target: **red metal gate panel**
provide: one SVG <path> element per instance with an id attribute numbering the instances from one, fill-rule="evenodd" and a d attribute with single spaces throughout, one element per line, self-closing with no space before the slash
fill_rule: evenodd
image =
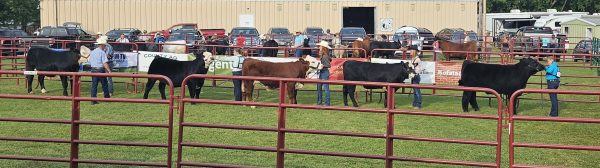
<path id="1" fill-rule="evenodd" d="M 600 151 L 600 146 L 569 145 L 557 144 L 526 143 L 515 142 L 515 121 L 549 122 L 576 123 L 587 123 L 600 124 L 600 119 L 580 118 L 547 117 L 523 116 L 519 116 L 513 115 L 514 109 L 514 104 L 517 97 L 524 93 L 546 93 L 544 94 L 553 93 L 561 94 L 582 95 L 600 95 L 600 92 L 592 91 L 559 90 L 539 89 L 521 89 L 516 92 L 511 96 L 509 106 L 509 166 L 512 168 L 545 167 L 538 165 L 521 165 L 515 163 L 515 148 L 532 148 L 555 149 L 571 150 L 588 151 Z"/>
<path id="2" fill-rule="evenodd" d="M 29 72 L 28 74 L 34 73 L 38 75 L 61 75 L 73 77 L 73 96 L 45 96 L 23 95 L 0 94 L 0 99 L 22 99 L 29 100 L 70 101 L 72 102 L 71 118 L 62 120 L 48 119 L 22 118 L 0 118 L 0 122 L 11 122 L 44 123 L 71 125 L 71 139 L 65 139 L 34 138 L 24 137 L 8 137 L 0 136 L 0 141 L 10 141 L 33 142 L 70 144 L 70 158 L 64 158 L 37 157 L 29 156 L 0 155 L 0 159 L 19 160 L 45 161 L 52 162 L 63 162 L 70 163 L 70 167 L 74 168 L 78 167 L 79 163 L 102 164 L 130 165 L 143 166 L 166 167 L 171 167 L 173 119 L 173 109 L 174 93 L 171 80 L 165 76 L 159 75 L 139 75 L 108 73 L 97 74 L 93 73 L 52 72 Z M 136 99 L 114 98 L 101 98 L 81 97 L 81 76 L 117 77 L 136 78 L 154 78 L 166 81 L 169 85 L 169 100 L 152 100 Z M 169 106 L 168 115 L 168 123 L 125 122 L 100 121 L 80 120 L 80 103 L 83 101 L 119 102 L 128 103 L 140 103 L 163 104 Z M 82 140 L 79 138 L 80 132 L 80 125 L 113 126 L 136 127 L 151 127 L 165 129 L 169 130 L 166 136 L 167 141 L 164 143 L 127 142 L 123 141 Z M 151 162 L 104 160 L 79 159 L 79 144 L 104 145 L 129 146 L 143 147 L 162 148 L 167 149 L 166 157 L 167 161 L 163 163 Z M 24 71 L 0 71 L 0 74 L 24 74 Z"/>
<path id="3" fill-rule="evenodd" d="M 285 153 L 297 154 L 318 155 L 385 160 L 387 167 L 392 167 L 393 161 L 403 161 L 455 165 L 461 165 L 487 167 L 499 167 L 501 161 L 502 113 L 502 100 L 499 94 L 490 89 L 482 88 L 456 87 L 447 87 L 369 82 L 343 81 L 330 81 L 301 79 L 256 77 L 224 76 L 193 75 L 186 78 L 184 82 L 193 78 L 228 80 L 236 79 L 241 80 L 274 81 L 279 82 L 279 103 L 253 102 L 240 102 L 224 100 L 195 99 L 185 98 L 185 88 L 181 87 L 181 97 L 179 107 L 179 133 L 177 167 L 188 166 L 231 167 L 244 167 L 240 165 L 230 165 L 210 163 L 202 163 L 182 160 L 183 147 L 214 148 L 218 149 L 241 150 L 272 152 L 276 153 L 276 167 L 284 167 Z M 387 92 L 393 92 L 395 88 L 403 87 L 408 88 L 416 87 L 426 89 L 435 89 L 460 91 L 464 90 L 490 93 L 496 96 L 498 104 L 498 115 L 487 115 L 431 112 L 396 110 L 391 105 L 395 103 L 394 94 L 388 94 L 387 100 L 390 105 L 387 109 L 374 109 L 343 107 L 329 107 L 310 105 L 289 104 L 285 102 L 287 82 L 318 83 L 364 85 L 382 86 L 387 88 Z M 394 115 L 407 115 L 430 116 L 491 120 L 497 121 L 496 135 L 496 141 L 480 141 L 456 139 L 431 138 L 394 135 Z M 333 110 L 355 112 L 387 114 L 387 125 L 386 132 L 378 134 L 320 130 L 296 129 L 286 128 L 286 112 L 287 108 L 306 109 Z M 265 127 L 234 125 L 199 123 L 185 120 L 185 103 L 198 103 L 254 106 L 278 108 L 278 122 L 277 127 Z M 394 140 L 405 140 L 475 145 L 492 146 L 496 149 L 494 154 L 496 162 L 492 163 L 422 158 L 413 158 L 394 155 Z M 285 135 L 290 133 L 299 134 L 329 135 L 355 137 L 386 139 L 385 155 L 377 155 L 367 154 L 296 149 L 285 148 Z M 188 142 L 184 140 L 184 127 L 193 127 L 271 132 L 277 133 L 277 142 L 274 147 L 262 147 L 204 143 Z"/>

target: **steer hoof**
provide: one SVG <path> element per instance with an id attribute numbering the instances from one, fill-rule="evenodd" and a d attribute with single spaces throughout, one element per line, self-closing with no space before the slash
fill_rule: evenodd
<path id="1" fill-rule="evenodd" d="M 481 109 L 477 108 L 474 108 L 474 111 L 479 111 Z"/>
<path id="2" fill-rule="evenodd" d="M 34 92 L 32 91 L 30 91 L 29 94 L 34 94 Z"/>
<path id="3" fill-rule="evenodd" d="M 43 94 L 47 93 L 47 90 L 46 89 L 42 89 L 41 92 Z"/>
<path id="4" fill-rule="evenodd" d="M 251 109 L 255 109 L 257 107 L 255 106 L 250 106 Z"/>
<path id="5" fill-rule="evenodd" d="M 463 110 L 463 112 L 468 113 L 470 111 L 468 110 Z"/>

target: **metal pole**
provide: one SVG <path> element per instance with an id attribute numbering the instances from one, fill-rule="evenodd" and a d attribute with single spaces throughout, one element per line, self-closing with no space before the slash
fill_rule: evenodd
<path id="1" fill-rule="evenodd" d="M 394 153 L 393 148 L 393 140 L 395 140 L 391 137 L 394 133 L 394 115 L 392 112 L 393 108 L 394 110 L 395 103 L 394 99 L 395 91 L 392 87 L 388 85 L 387 88 L 387 94 L 386 98 L 387 106 L 387 119 L 386 140 L 386 163 L 385 167 L 388 168 L 392 168 L 393 166 L 393 159 L 390 158 L 393 157 Z"/>
<path id="2" fill-rule="evenodd" d="M 71 146 L 70 151 L 71 152 L 70 157 L 70 167 L 73 168 L 78 168 L 78 163 L 74 160 L 78 159 L 79 145 L 76 141 L 79 140 L 79 134 L 80 130 L 78 122 L 77 124 L 76 122 L 80 120 L 80 101 L 74 99 L 80 97 L 80 89 L 81 85 L 80 76 L 76 75 L 73 76 L 74 79 L 72 89 L 73 87 L 72 100 L 72 107 L 71 128 L 71 138 L 70 142 Z"/>
<path id="3" fill-rule="evenodd" d="M 287 87 L 287 83 L 283 81 L 279 81 L 280 90 L 279 91 L 279 96 L 278 123 L 278 127 L 277 134 L 278 132 L 277 142 L 276 167 L 279 168 L 283 168 L 285 167 L 284 160 L 284 155 L 286 153 L 281 150 L 285 148 L 285 132 L 281 129 L 285 129 L 286 121 L 286 108 L 281 106 L 286 103 L 285 102 L 285 98 Z M 296 88 L 291 88 L 294 89 Z"/>

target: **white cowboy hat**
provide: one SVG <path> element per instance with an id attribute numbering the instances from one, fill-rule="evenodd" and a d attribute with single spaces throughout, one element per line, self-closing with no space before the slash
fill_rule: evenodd
<path id="1" fill-rule="evenodd" d="M 83 57 L 87 57 L 91 54 L 91 50 L 87 47 L 82 45 L 80 48 L 80 55 Z"/>
<path id="2" fill-rule="evenodd" d="M 331 49 L 331 47 L 330 47 L 328 42 L 324 41 L 322 41 L 318 44 L 316 45 L 319 46 L 325 47 L 329 49 Z"/>
<path id="3" fill-rule="evenodd" d="M 96 35 L 102 35 L 102 33 L 101 32 L 97 32 Z"/>
<path id="4" fill-rule="evenodd" d="M 106 45 L 107 43 L 107 39 L 100 37 L 102 38 L 98 38 L 94 44 L 99 45 Z"/>

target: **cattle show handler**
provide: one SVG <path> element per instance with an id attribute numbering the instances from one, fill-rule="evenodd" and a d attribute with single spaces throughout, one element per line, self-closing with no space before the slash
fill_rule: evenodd
<path id="1" fill-rule="evenodd" d="M 418 54 L 414 53 L 410 54 L 413 56 L 412 61 L 412 63 L 414 67 L 414 71 L 416 72 L 415 76 L 411 79 L 411 84 L 420 84 L 421 79 L 420 77 L 420 73 L 422 70 L 421 60 L 420 59 Z M 422 97 L 421 93 L 420 88 L 413 88 L 414 92 L 414 99 L 412 105 L 413 108 L 417 110 L 421 109 L 422 107 Z M 415 52 L 417 51 L 412 51 Z"/>
<path id="2" fill-rule="evenodd" d="M 319 73 L 319 79 L 322 80 L 328 80 L 330 74 L 329 69 L 331 66 L 331 61 L 332 61 L 330 49 L 331 51 L 331 48 L 328 42 L 324 41 L 322 41 L 317 45 L 319 48 L 319 55 L 321 63 L 323 66 Z M 330 106 L 330 95 L 329 84 L 324 84 L 318 83 L 317 86 L 317 104 L 319 105 Z M 326 91 L 325 92 L 325 97 L 324 102 L 322 98 L 323 95 L 322 90 Z"/>
<path id="3" fill-rule="evenodd" d="M 557 63 L 555 62 L 553 57 L 549 56 L 548 58 L 547 56 L 547 62 L 548 66 L 546 68 L 546 75 L 545 75 L 547 82 L 547 89 L 558 89 L 558 88 L 560 84 L 560 70 Z M 551 94 L 553 93 L 549 94 L 551 102 L 551 110 L 549 116 L 552 117 L 558 117 L 558 103 L 557 94 Z"/>
<path id="4" fill-rule="evenodd" d="M 227 62 L 232 62 L 232 75 L 235 76 L 242 76 L 242 69 L 243 63 L 245 59 L 244 53 L 245 49 L 243 48 L 236 48 L 234 51 L 234 56 L 222 56 L 216 57 L 216 59 L 215 60 Z M 234 96 L 235 101 L 242 101 L 242 91 L 241 87 L 242 83 L 242 80 L 235 80 L 235 79 L 231 81 L 233 82 Z"/>
<path id="5" fill-rule="evenodd" d="M 91 73 L 111 73 L 110 66 L 109 68 L 107 55 L 106 51 L 105 53 L 107 42 L 106 38 L 99 38 L 96 43 L 95 43 L 98 47 L 92 51 L 88 60 L 91 66 Z M 104 94 L 104 98 L 110 98 L 108 87 L 108 83 L 106 77 L 92 77 L 91 97 L 95 98 L 97 95 L 97 85 L 100 80 Z M 96 101 L 92 101 L 92 106 L 99 103 Z"/>

